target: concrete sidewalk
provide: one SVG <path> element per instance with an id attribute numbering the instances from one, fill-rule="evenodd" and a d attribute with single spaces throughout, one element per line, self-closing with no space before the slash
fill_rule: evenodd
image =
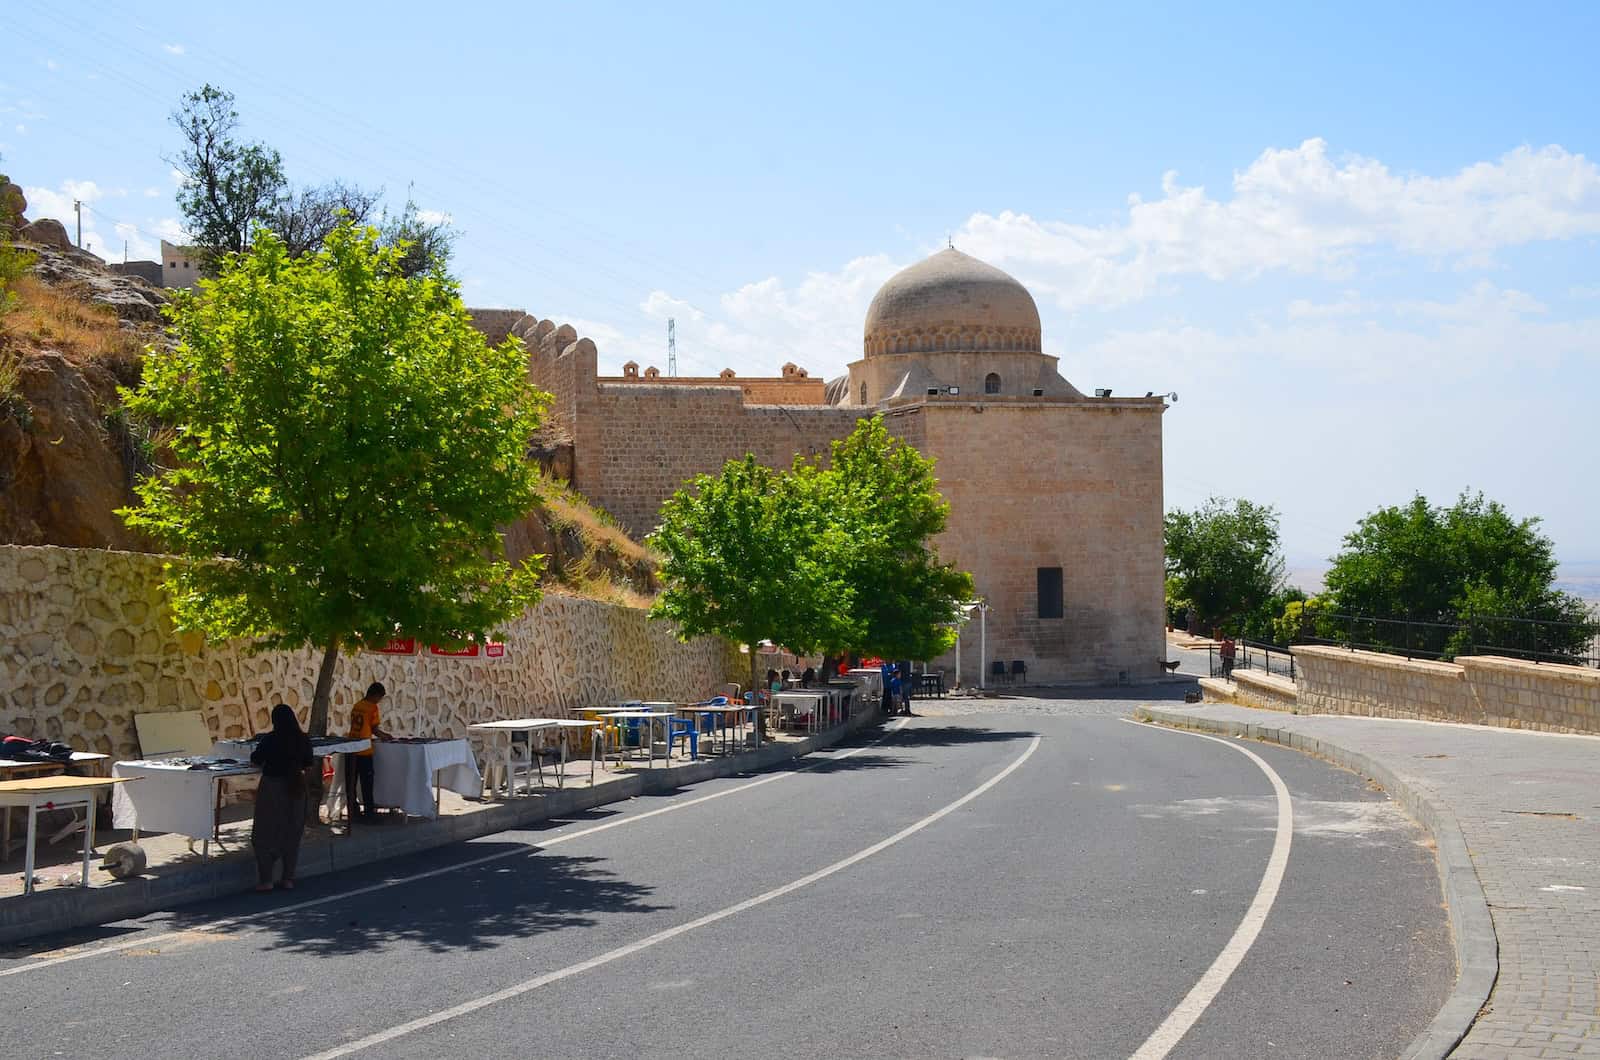
<path id="1" fill-rule="evenodd" d="M 1373 777 L 1435 834 L 1460 964 L 1458 986 L 1430 1031 L 1430 1052 L 1440 1056 L 1465 1032 L 1452 1056 L 1470 1058 L 1600 1056 L 1600 831 L 1600 737 L 1538 733 L 1467 725 L 1358 717 L 1292 714 L 1220 704 L 1139 708 L 1136 717 L 1198 730 L 1270 740 L 1309 751 Z"/>
<path id="2" fill-rule="evenodd" d="M 864 711 L 832 729 L 810 736 L 770 737 L 762 748 L 688 761 L 680 759 L 649 769 L 637 763 L 625 772 L 603 770 L 592 787 L 587 784 L 587 761 L 576 767 L 584 778 L 563 788 L 543 788 L 532 796 L 478 800 L 446 799 L 440 817 L 361 827 L 351 834 L 333 833 L 325 827 L 308 830 L 303 843 L 297 876 L 304 878 L 354 867 L 571 815 L 642 795 L 665 793 L 709 779 L 765 769 L 831 745 L 884 717 L 877 710 Z M 49 886 L 27 897 L 17 892 L 0 897 L 0 944 L 12 944 L 68 930 L 107 923 L 210 898 L 247 891 L 255 884 L 255 868 L 248 844 L 249 821 L 247 817 L 227 830 L 233 841 L 213 845 L 213 857 L 203 862 L 197 854 L 182 854 L 183 837 L 157 836 L 152 841 L 165 856 L 142 876 L 118 882 L 96 868 L 89 887 Z M 97 851 L 126 833 L 97 833 Z"/>

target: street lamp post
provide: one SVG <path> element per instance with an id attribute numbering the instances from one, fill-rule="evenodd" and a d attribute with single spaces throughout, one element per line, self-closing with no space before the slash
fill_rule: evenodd
<path id="1" fill-rule="evenodd" d="M 985 680 L 986 671 L 983 661 L 986 656 L 986 615 L 990 605 L 980 599 L 962 604 L 959 608 L 961 615 L 957 625 L 956 664 L 956 683 L 960 687 L 961 667 L 960 634 L 960 623 L 968 619 L 975 609 L 980 615 L 980 689 L 986 688 Z"/>

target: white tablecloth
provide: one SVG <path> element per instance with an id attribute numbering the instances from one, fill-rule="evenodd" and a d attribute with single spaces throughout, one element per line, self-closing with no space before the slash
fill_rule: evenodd
<path id="1" fill-rule="evenodd" d="M 250 776 L 260 771 L 247 765 L 232 768 L 222 773 L 146 761 L 131 761 L 114 763 L 112 777 L 139 778 L 130 783 L 116 785 L 112 795 L 113 825 L 117 828 L 139 828 L 141 832 L 171 832 L 197 839 L 209 839 L 214 831 L 215 796 L 212 782 L 219 776 Z"/>
<path id="2" fill-rule="evenodd" d="M 437 772 L 439 784 L 466 797 L 477 798 L 482 795 L 482 778 L 468 742 L 464 739 L 410 743 L 379 741 L 374 744 L 374 799 L 378 806 L 402 808 L 405 814 L 430 818 L 435 816 L 434 778 Z"/>
<path id="3" fill-rule="evenodd" d="M 353 753 L 367 748 L 371 741 L 367 739 L 326 737 L 313 740 L 313 754 L 319 757 L 336 754 Z M 218 740 L 214 745 L 212 754 L 221 757 L 232 757 L 248 762 L 251 754 L 256 748 L 255 740 L 239 739 Z"/>

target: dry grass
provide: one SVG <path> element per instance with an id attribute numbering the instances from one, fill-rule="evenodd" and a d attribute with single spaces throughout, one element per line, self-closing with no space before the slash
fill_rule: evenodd
<path id="1" fill-rule="evenodd" d="M 70 289 L 53 288 L 30 276 L 19 280 L 13 289 L 18 301 L 12 312 L 6 316 L 3 327 L 13 341 L 21 346 L 56 349 L 70 360 L 80 363 L 91 361 L 102 363 L 120 379 L 129 374 L 142 358 L 144 346 L 154 334 L 122 329 L 112 308 L 86 302 Z"/>
<path id="2" fill-rule="evenodd" d="M 590 549 L 603 548 L 629 561 L 655 565 L 656 557 L 643 545 L 626 534 L 609 515 L 577 493 L 564 483 L 546 477 L 542 488 L 545 504 L 554 525 L 574 528 Z"/>

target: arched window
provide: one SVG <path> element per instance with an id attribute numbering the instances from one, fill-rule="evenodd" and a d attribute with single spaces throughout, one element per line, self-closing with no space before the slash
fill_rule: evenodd
<path id="1" fill-rule="evenodd" d="M 999 394 L 1001 390 L 1001 381 L 1000 376 L 996 373 L 992 372 L 986 375 L 984 383 L 984 390 L 986 394 Z"/>
<path id="2" fill-rule="evenodd" d="M 867 386 L 865 382 L 862 382 L 859 387 L 859 399 L 858 404 L 864 406 L 867 404 Z"/>

